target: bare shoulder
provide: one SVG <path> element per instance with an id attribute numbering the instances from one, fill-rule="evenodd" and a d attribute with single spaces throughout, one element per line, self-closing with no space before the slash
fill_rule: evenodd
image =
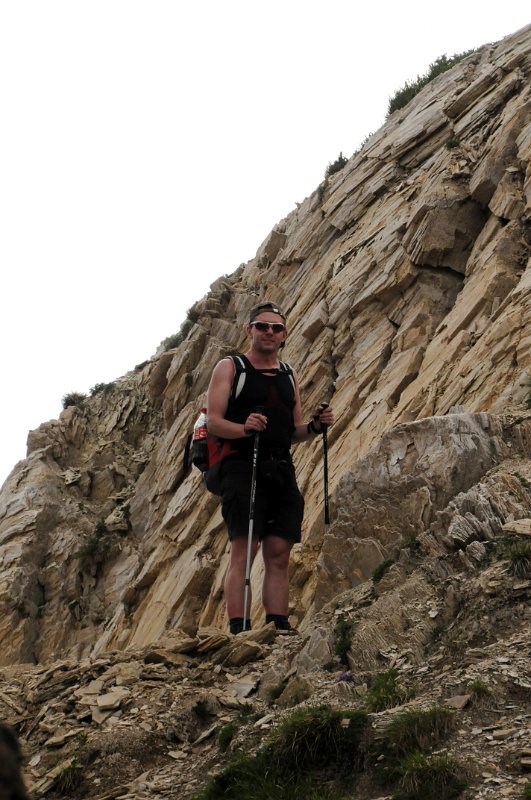
<path id="1" fill-rule="evenodd" d="M 217 387 L 226 384 L 231 385 L 234 375 L 234 363 L 230 357 L 226 357 L 217 363 L 212 372 L 210 384 L 211 388 L 215 386 Z"/>
<path id="2" fill-rule="evenodd" d="M 214 368 L 213 373 L 214 374 L 219 377 L 229 377 L 232 379 L 235 370 L 234 363 L 231 357 L 227 356 L 219 361 Z"/>

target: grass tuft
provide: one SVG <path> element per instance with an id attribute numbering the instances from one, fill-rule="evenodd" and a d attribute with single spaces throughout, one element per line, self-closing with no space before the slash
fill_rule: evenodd
<path id="1" fill-rule="evenodd" d="M 413 697 L 414 693 L 412 689 L 407 689 L 399 684 L 398 679 L 399 671 L 393 668 L 381 673 L 375 677 L 367 693 L 365 701 L 368 711 L 373 712 L 377 712 L 400 705 Z"/>
<path id="2" fill-rule="evenodd" d="M 453 727 L 455 716 L 454 712 L 447 708 L 439 706 L 433 706 L 427 709 L 407 709 L 393 716 L 380 737 L 376 742 L 371 753 L 373 763 L 384 784 L 396 785 L 401 778 L 404 759 L 415 753 L 429 753 L 439 742 L 445 738 Z"/>
<path id="3" fill-rule="evenodd" d="M 526 579 L 531 577 L 531 542 L 525 541 L 518 541 L 509 548 L 509 568 L 512 574 L 516 577 Z"/>
<path id="4" fill-rule="evenodd" d="M 486 682 L 479 678 L 476 678 L 467 684 L 467 689 L 470 694 L 475 701 L 479 701 L 484 700 L 492 696 L 493 692 Z"/>
<path id="5" fill-rule="evenodd" d="M 348 711 L 334 710 L 326 706 L 297 709 L 274 730 L 265 749 L 267 760 L 276 771 L 281 774 L 302 773 L 309 769 L 322 769 L 333 763 L 335 771 L 353 767 L 356 762 L 362 735 L 367 723 L 367 715 L 360 711 Z"/>
<path id="6" fill-rule="evenodd" d="M 255 756 L 236 751 L 227 766 L 213 778 L 195 800 L 304 800 L 338 800 L 345 795 L 338 787 L 337 780 L 349 781 L 361 764 L 361 744 L 367 723 L 367 715 L 360 711 L 332 710 L 328 705 L 297 710 L 287 717 L 273 730 L 265 744 Z"/>
<path id="7" fill-rule="evenodd" d="M 407 756 L 403 761 L 400 768 L 399 790 L 394 795 L 394 800 L 450 800 L 459 796 L 466 786 L 459 762 L 446 754 L 426 755 L 420 752 L 416 752 Z"/>
<path id="8" fill-rule="evenodd" d="M 408 709 L 401 712 L 392 719 L 385 731 L 384 740 L 388 747 L 396 753 L 403 755 L 418 750 L 422 752 L 427 752 L 436 744 L 443 740 L 453 728 L 455 717 L 455 713 L 450 709 L 436 705 L 426 709 Z"/>

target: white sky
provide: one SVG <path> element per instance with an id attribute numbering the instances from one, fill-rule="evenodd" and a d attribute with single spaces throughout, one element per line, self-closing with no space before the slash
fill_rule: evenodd
<path id="1" fill-rule="evenodd" d="M 25 452 L 27 431 L 60 414 L 62 396 L 71 391 L 88 392 L 95 383 L 112 381 L 152 355 L 162 339 L 176 332 L 193 302 L 204 295 L 214 279 L 251 259 L 271 228 L 319 185 L 327 165 L 342 152 L 349 157 L 364 138 L 384 122 L 389 96 L 443 54 L 452 55 L 511 34 L 531 21 L 527 1 L 449 0 L 435 5 L 414 0 L 369 2 L 340 0 L 206 0 L 186 3 L 175 0 L 4 0 L 0 4 L 0 106 L 2 114 L 0 158 L 0 239 L 2 383 L 0 411 L 0 484 Z"/>

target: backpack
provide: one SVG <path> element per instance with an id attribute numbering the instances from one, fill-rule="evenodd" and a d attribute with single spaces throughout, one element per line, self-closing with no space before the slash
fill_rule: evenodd
<path id="1" fill-rule="evenodd" d="M 188 436 L 185 446 L 183 462 L 183 476 L 192 462 L 202 473 L 205 485 L 209 492 L 217 495 L 221 495 L 220 473 L 223 460 L 234 452 L 231 446 L 231 441 L 222 439 L 207 432 L 206 438 L 202 438 L 200 446 L 196 450 L 192 447 L 193 439 L 193 432 Z M 229 407 L 239 396 L 244 388 L 247 370 L 244 360 L 238 355 L 227 356 L 232 360 L 235 371 L 229 401 Z M 287 363 L 280 361 L 279 371 L 288 374 L 295 391 L 295 385 L 292 369 Z M 190 460 L 190 452 L 192 448 L 192 458 Z"/>

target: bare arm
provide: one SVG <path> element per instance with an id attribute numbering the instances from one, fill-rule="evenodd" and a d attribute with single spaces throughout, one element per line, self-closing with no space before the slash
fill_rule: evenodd
<path id="1" fill-rule="evenodd" d="M 209 432 L 223 439 L 235 439 L 247 437 L 265 429 L 267 422 L 267 418 L 260 414 L 254 413 L 250 414 L 244 424 L 232 422 L 224 418 L 227 410 L 234 376 L 234 364 L 229 358 L 219 361 L 213 371 L 207 395 L 207 424 Z"/>

